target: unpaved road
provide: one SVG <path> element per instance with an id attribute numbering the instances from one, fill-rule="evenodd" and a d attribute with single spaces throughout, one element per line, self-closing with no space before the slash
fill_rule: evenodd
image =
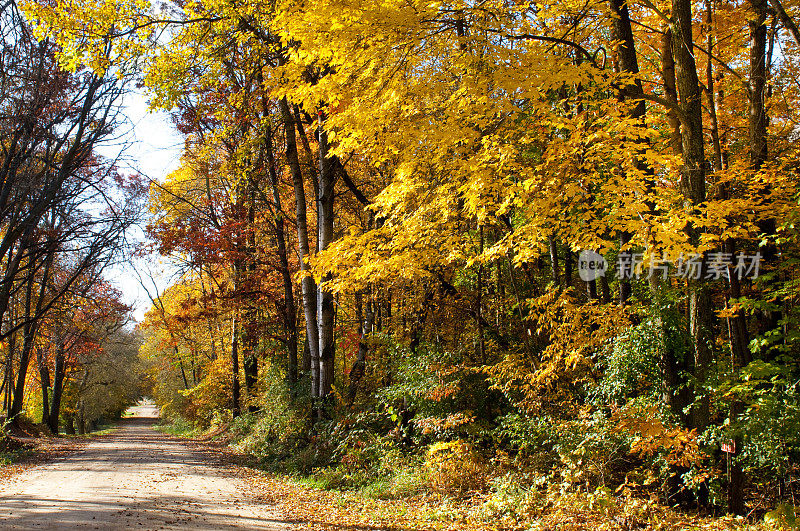
<path id="1" fill-rule="evenodd" d="M 179 441 L 150 429 L 157 416 L 157 409 L 148 404 L 132 408 L 135 417 L 124 420 L 114 433 L 90 443 L 81 451 L 25 471 L 0 486 L 0 529 L 220 529 L 284 530 L 291 528 L 271 514 L 269 508 L 242 493 L 247 491 L 244 481 L 232 476 L 232 469 L 206 459 Z"/>

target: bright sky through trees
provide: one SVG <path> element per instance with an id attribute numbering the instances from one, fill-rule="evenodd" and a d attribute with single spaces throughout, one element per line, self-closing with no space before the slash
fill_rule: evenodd
<path id="1" fill-rule="evenodd" d="M 120 149 L 124 149 L 119 161 L 120 170 L 126 173 L 138 173 L 148 180 L 163 181 L 167 175 L 178 167 L 183 141 L 168 114 L 161 110 L 149 111 L 146 97 L 138 91 L 126 95 L 124 106 L 129 125 L 120 142 L 108 147 L 105 155 L 110 158 L 117 157 Z M 126 303 L 134 306 L 134 317 L 140 322 L 151 303 L 147 295 L 141 287 L 134 270 L 134 263 L 127 261 L 109 270 L 109 277 L 121 290 Z M 144 235 L 140 227 L 133 227 L 127 236 L 134 242 L 144 242 Z"/>

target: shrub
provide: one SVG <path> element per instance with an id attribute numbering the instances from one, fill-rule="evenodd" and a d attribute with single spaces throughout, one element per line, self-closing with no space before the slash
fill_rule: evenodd
<path id="1" fill-rule="evenodd" d="M 530 483 L 540 483 L 526 478 L 520 478 L 517 474 L 507 473 L 491 480 L 491 492 L 481 508 L 481 513 L 486 517 L 498 521 L 502 520 L 511 523 L 523 521 L 539 511 L 547 494 L 537 485 L 530 486 Z M 546 481 L 546 477 L 541 477 Z"/>
<path id="2" fill-rule="evenodd" d="M 174 416 L 169 419 L 165 419 L 157 425 L 157 429 L 161 432 L 180 437 L 189 436 L 196 433 L 195 425 L 189 421 L 178 416 Z"/>
<path id="3" fill-rule="evenodd" d="M 373 481 L 361 489 L 362 493 L 371 498 L 384 499 L 397 499 L 411 496 L 424 491 L 430 483 L 430 478 L 426 467 L 419 463 L 415 465 L 411 463 L 406 463 L 405 466 L 399 467 L 391 474 Z"/>
<path id="4" fill-rule="evenodd" d="M 453 494 L 486 490 L 488 478 L 486 461 L 470 444 L 462 440 L 436 443 L 429 448 L 425 464 L 429 471 L 431 488 L 441 494 Z"/>

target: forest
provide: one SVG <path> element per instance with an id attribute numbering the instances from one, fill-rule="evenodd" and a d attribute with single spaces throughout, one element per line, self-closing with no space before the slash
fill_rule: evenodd
<path id="1" fill-rule="evenodd" d="M 9 422 L 24 414 L 54 431 L 83 431 L 146 394 L 156 399 L 167 431 L 219 437 L 267 471 L 289 475 L 316 488 L 405 504 L 410 517 L 455 522 L 459 529 L 579 529 L 794 528 L 800 475 L 800 129 L 800 2 L 790 0 L 566 0 L 368 0 L 268 1 L 28 0 L 4 8 L 0 81 L 0 340 L 4 354 L 3 405 Z M 179 169 L 158 178 L 124 175 L 96 147 L 113 139 L 120 96 L 132 86 L 146 94 L 151 108 L 168 111 L 184 139 Z M 136 253 L 168 265 L 173 277 L 167 286 L 143 273 L 152 306 L 134 331 L 127 326 L 129 310 L 103 277 L 104 266 L 119 259 L 120 239 L 144 217 L 148 241 Z"/>
<path id="2" fill-rule="evenodd" d="M 11 2 L 0 10 L 0 109 L 0 329 L 0 356 L 3 373 L 1 387 L 4 428 L 34 421 L 52 432 L 82 433 L 119 414 L 140 394 L 138 340 L 127 326 L 130 309 L 106 276 L 109 267 L 121 258 L 119 243 L 138 218 L 146 199 L 146 186 L 137 177 L 120 174 L 115 162 L 99 154 L 103 146 L 115 142 L 115 127 L 121 122 L 120 109 L 125 83 L 91 71 L 68 72 L 59 65 L 54 44 L 37 38 L 18 7 Z"/>

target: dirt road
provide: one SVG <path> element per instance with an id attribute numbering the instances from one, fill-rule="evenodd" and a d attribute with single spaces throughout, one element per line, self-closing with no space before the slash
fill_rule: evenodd
<path id="1" fill-rule="evenodd" d="M 271 514 L 268 507 L 242 494 L 247 491 L 242 480 L 233 476 L 231 468 L 210 461 L 181 442 L 150 429 L 158 412 L 153 406 L 144 405 L 133 409 L 135 416 L 125 420 L 113 434 L 90 443 L 81 451 L 36 467 L 16 476 L 0 487 L 0 529 L 220 529 L 284 530 L 291 528 Z"/>

